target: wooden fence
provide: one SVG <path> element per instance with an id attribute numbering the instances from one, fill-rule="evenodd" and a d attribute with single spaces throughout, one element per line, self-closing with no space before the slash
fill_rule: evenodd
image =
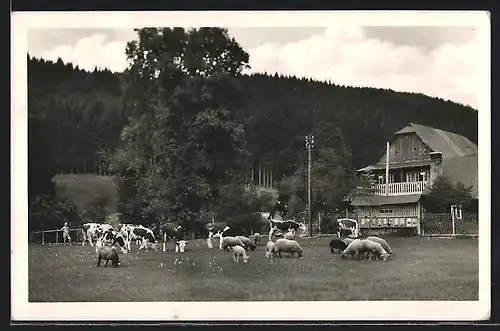
<path id="1" fill-rule="evenodd" d="M 41 243 L 43 246 L 45 243 L 56 244 L 62 243 L 64 242 L 63 238 L 63 234 L 61 230 L 45 230 L 41 231 L 37 231 L 31 232 L 30 231 L 28 240 L 32 243 Z M 77 243 L 83 240 L 82 236 L 81 229 L 75 228 L 70 230 L 71 243 Z"/>
<path id="2" fill-rule="evenodd" d="M 461 218 L 452 219 L 451 213 L 426 213 L 421 221 L 421 235 L 478 235 L 479 231 L 479 225 L 478 214 L 476 213 L 463 214 Z"/>

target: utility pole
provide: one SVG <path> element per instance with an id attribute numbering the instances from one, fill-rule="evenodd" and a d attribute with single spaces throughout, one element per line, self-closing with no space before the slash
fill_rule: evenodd
<path id="1" fill-rule="evenodd" d="M 308 214 L 309 232 L 309 236 L 312 237 L 312 228 L 311 207 L 311 148 L 313 147 L 314 141 L 314 136 L 310 134 L 311 135 L 305 136 L 305 139 L 306 147 L 308 150 Z"/>
<path id="2" fill-rule="evenodd" d="M 385 186 L 385 195 L 388 196 L 389 192 L 389 163 L 390 161 L 389 156 L 390 150 L 390 146 L 389 142 L 386 142 L 386 165 Z"/>

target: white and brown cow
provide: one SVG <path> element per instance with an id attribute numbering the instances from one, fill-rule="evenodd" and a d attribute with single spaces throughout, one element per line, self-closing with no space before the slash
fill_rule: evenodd
<path id="1" fill-rule="evenodd" d="M 219 237 L 220 241 L 219 247 L 221 251 L 222 249 L 223 238 L 223 234 L 227 232 L 230 228 L 230 226 L 225 222 L 216 222 L 212 219 L 212 223 L 208 223 L 206 226 L 207 232 L 208 230 L 208 235 L 207 244 L 209 248 L 213 248 L 212 242 L 211 239 L 215 237 Z"/>
<path id="2" fill-rule="evenodd" d="M 101 228 L 102 224 L 93 222 L 83 223 L 81 230 L 82 232 L 83 241 L 82 242 L 82 246 L 84 246 L 86 241 L 88 241 L 91 246 L 94 246 L 93 242 L 94 238 L 97 242 L 97 239 L 101 236 L 103 232 Z"/>
<path id="3" fill-rule="evenodd" d="M 273 235 L 286 233 L 289 232 L 306 231 L 306 227 L 304 223 L 302 222 L 298 222 L 291 220 L 276 220 L 270 219 L 269 222 L 270 227 L 269 236 L 269 241 L 272 241 Z"/>
<path id="4" fill-rule="evenodd" d="M 149 243 L 155 243 L 156 241 L 154 234 L 152 230 L 141 225 L 133 225 L 127 224 L 122 226 L 120 233 L 125 237 L 127 245 L 128 250 L 131 250 L 130 244 L 132 240 L 134 240 L 141 243 L 139 249 L 140 250 L 147 248 Z"/>
<path id="5" fill-rule="evenodd" d="M 101 239 L 102 239 L 103 243 L 108 243 L 112 246 L 118 245 L 123 253 L 126 254 L 127 252 L 127 244 L 126 240 L 120 232 L 115 231 L 111 229 L 110 229 L 105 232 L 104 233 Z"/>
<path id="6" fill-rule="evenodd" d="M 166 252 L 166 245 L 169 240 L 176 240 L 176 250 L 182 240 L 186 242 L 181 246 L 185 246 L 188 242 L 183 239 L 186 239 L 186 230 L 182 226 L 175 223 L 167 222 L 159 226 L 159 234 L 161 238 L 162 236 L 163 242 L 163 251 Z"/>
<path id="7" fill-rule="evenodd" d="M 127 241 L 127 245 L 129 245 L 129 230 L 131 228 L 140 226 L 137 224 L 128 224 L 124 223 L 119 225 L 119 231 L 125 239 Z M 141 243 L 142 238 L 137 237 L 135 238 L 136 244 L 138 247 Z M 130 239 L 130 240 L 134 240 L 135 239 Z"/>
<path id="8" fill-rule="evenodd" d="M 358 223 L 357 221 L 353 219 L 344 218 L 342 219 L 338 219 L 337 222 L 338 226 L 338 230 L 337 232 L 338 238 L 348 237 L 355 238 L 359 237 L 359 230 Z"/>

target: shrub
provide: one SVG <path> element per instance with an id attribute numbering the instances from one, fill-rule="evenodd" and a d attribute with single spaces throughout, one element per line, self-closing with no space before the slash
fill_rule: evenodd
<path id="1" fill-rule="evenodd" d="M 81 225 L 81 216 L 78 212 L 76 207 L 70 199 L 60 200 L 56 200 L 48 196 L 37 196 L 31 202 L 29 210 L 29 231 L 44 230 L 49 230 L 59 228 L 66 222 L 71 226 L 77 226 Z"/>
<path id="2" fill-rule="evenodd" d="M 104 222 L 106 219 L 106 206 L 108 205 L 109 199 L 107 196 L 95 196 L 90 203 L 90 208 L 86 213 L 89 220 L 91 220 L 95 222 Z"/>

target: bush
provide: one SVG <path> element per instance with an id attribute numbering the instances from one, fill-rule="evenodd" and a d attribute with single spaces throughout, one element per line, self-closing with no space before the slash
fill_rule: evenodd
<path id="1" fill-rule="evenodd" d="M 29 213 L 29 231 L 44 230 L 49 230 L 59 228 L 67 221 L 70 226 L 80 226 L 82 221 L 81 216 L 78 212 L 77 208 L 70 199 L 62 200 L 56 200 L 48 196 L 36 196 L 30 204 Z"/>
<path id="2" fill-rule="evenodd" d="M 436 213 L 436 212 L 445 213 L 449 212 L 450 206 L 455 204 L 464 206 L 463 207 L 465 211 L 472 205 L 473 199 L 471 195 L 472 186 L 467 186 L 461 183 L 454 184 L 446 177 L 440 175 L 435 181 L 423 200 L 424 207 L 427 212 Z"/>
<path id="3" fill-rule="evenodd" d="M 107 207 L 109 201 L 109 197 L 105 196 L 95 196 L 90 203 L 90 208 L 87 212 L 86 215 L 88 219 L 93 221 L 94 222 L 98 222 L 100 223 L 105 221 L 107 213 L 106 212 L 106 205 Z"/>
<path id="4" fill-rule="evenodd" d="M 239 184 L 223 188 L 221 198 L 218 203 L 214 208 L 217 215 L 217 220 L 226 221 L 236 230 L 241 233 L 259 232 L 262 228 L 262 219 L 259 212 L 264 210 L 268 210 L 271 203 L 271 196 L 263 194 L 259 195 L 253 188 L 247 189 Z"/>

